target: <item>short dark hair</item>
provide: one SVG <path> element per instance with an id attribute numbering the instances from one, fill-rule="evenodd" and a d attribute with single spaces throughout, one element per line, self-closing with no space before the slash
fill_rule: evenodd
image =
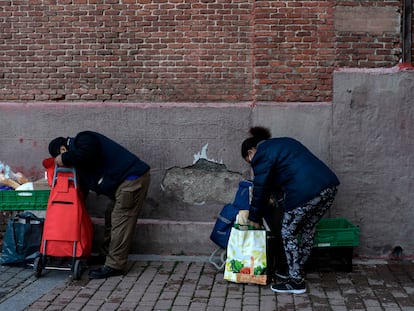
<path id="1" fill-rule="evenodd" d="M 48 149 L 51 156 L 54 157 L 58 156 L 60 154 L 60 150 L 61 146 L 63 146 L 67 147 L 67 139 L 63 137 L 58 137 L 54 139 L 49 143 Z"/>

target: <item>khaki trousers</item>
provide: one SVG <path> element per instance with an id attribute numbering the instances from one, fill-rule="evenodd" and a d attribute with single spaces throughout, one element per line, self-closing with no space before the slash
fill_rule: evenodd
<path id="1" fill-rule="evenodd" d="M 126 269 L 128 257 L 132 242 L 138 217 L 144 203 L 144 200 L 147 194 L 150 182 L 150 173 L 149 172 L 134 180 L 126 180 L 119 186 L 116 192 L 114 205 L 108 208 L 105 213 L 105 225 L 103 250 L 106 257 L 105 265 L 115 269 L 122 270 Z"/>

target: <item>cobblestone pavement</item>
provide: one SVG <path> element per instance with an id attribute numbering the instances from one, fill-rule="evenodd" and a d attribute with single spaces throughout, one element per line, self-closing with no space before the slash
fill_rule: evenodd
<path id="1" fill-rule="evenodd" d="M 10 267 L 4 266 L 0 266 L 0 303 L 6 300 L 17 292 L 28 286 L 33 281 L 31 277 L 33 273 L 31 270 L 27 269 Z"/>
<path id="2" fill-rule="evenodd" d="M 27 269 L 20 267 L 0 266 L 0 310 L 11 310 L 15 311 L 22 310 L 28 305 L 55 287 L 60 284 L 64 284 L 69 279 L 65 275 L 56 273 L 55 271 L 46 271 L 44 279 L 40 281 L 35 277 L 32 269 Z"/>
<path id="3" fill-rule="evenodd" d="M 59 283 L 26 306 L 23 310 L 83 310 L 87 311 L 98 310 L 137 310 L 141 311 L 154 310 L 173 310 L 237 311 L 252 311 L 293 310 L 300 311 L 313 310 L 322 311 L 327 310 L 340 311 L 344 310 L 393 311 L 414 311 L 414 264 L 410 262 L 386 263 L 379 264 L 371 263 L 358 263 L 354 265 L 353 272 L 313 272 L 307 274 L 307 293 L 298 295 L 288 294 L 275 294 L 266 286 L 246 285 L 231 283 L 223 280 L 223 272 L 219 271 L 206 261 L 186 260 L 182 261 L 158 258 L 154 260 L 131 260 L 127 275 L 99 280 L 89 280 L 85 271 L 80 280 L 74 281 L 64 272 L 65 281 Z M 1 274 L 1 290 L 3 303 L 7 295 L 9 300 L 11 293 L 7 288 L 13 288 L 18 291 L 27 286 L 28 282 L 33 282 L 30 270 L 18 268 L 10 268 Z M 51 276 L 45 275 L 34 281 L 40 285 Z M 11 275 L 13 269 L 20 269 L 15 278 L 5 277 L 5 273 Z"/>

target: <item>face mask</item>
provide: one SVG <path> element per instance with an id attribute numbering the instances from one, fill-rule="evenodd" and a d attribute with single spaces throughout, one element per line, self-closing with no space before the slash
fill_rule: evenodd
<path id="1" fill-rule="evenodd" d="M 248 158 L 249 162 L 251 162 L 253 157 L 254 157 L 254 154 L 251 152 L 248 153 Z"/>

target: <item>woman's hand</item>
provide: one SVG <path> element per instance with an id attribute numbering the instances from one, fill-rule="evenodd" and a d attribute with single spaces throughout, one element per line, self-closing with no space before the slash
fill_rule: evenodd
<path id="1" fill-rule="evenodd" d="M 260 229 L 261 227 L 261 225 L 260 224 L 249 220 L 249 225 L 254 227 L 256 229 Z"/>

